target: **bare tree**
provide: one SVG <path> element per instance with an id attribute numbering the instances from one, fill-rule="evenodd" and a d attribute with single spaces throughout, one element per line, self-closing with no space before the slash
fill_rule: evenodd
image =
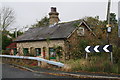
<path id="1" fill-rule="evenodd" d="M 3 31 L 7 29 L 7 27 L 11 25 L 11 23 L 12 25 L 15 20 L 14 11 L 14 10 L 8 7 L 2 7 L 1 11 L 0 12 L 0 27 L 2 31 L 3 29 Z"/>

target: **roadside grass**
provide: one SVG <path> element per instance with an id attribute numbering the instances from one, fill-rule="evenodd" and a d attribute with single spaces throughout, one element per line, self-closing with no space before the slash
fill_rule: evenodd
<path id="1" fill-rule="evenodd" d="M 115 73 L 120 73 L 119 70 L 119 65 L 117 64 L 112 64 L 109 59 L 106 59 L 106 57 L 102 57 L 97 56 L 93 57 L 86 59 L 80 59 L 74 60 L 72 59 L 64 63 L 67 65 L 63 68 L 63 70 L 68 71 L 72 71 L 76 72 L 83 71 L 96 72 L 100 72 Z"/>

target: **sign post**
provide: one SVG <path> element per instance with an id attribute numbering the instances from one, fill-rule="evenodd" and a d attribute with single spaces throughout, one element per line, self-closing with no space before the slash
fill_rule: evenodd
<path id="1" fill-rule="evenodd" d="M 86 53 L 86 60 L 88 57 L 88 53 Z"/>
<path id="2" fill-rule="evenodd" d="M 111 51 L 111 62 L 113 65 L 113 53 Z"/>

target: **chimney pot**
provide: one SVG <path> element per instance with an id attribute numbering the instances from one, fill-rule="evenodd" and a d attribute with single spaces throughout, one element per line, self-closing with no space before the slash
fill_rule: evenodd
<path id="1" fill-rule="evenodd" d="M 56 12 L 56 7 L 51 7 L 51 12 Z"/>

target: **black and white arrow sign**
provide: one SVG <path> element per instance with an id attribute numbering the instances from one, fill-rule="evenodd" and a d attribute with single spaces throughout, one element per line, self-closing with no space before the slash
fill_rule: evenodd
<path id="1" fill-rule="evenodd" d="M 112 52 L 112 45 L 99 45 L 95 46 L 87 46 L 85 49 L 85 50 L 87 53 L 94 52 Z"/>

